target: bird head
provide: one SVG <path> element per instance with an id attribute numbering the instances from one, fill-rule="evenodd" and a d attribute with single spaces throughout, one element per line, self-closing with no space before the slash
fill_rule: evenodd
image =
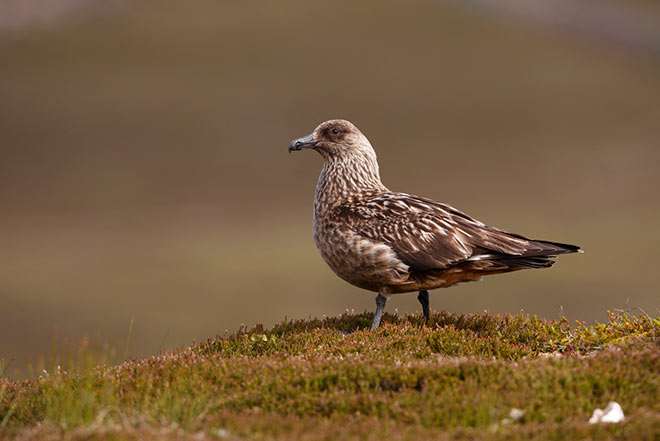
<path id="1" fill-rule="evenodd" d="M 353 124 L 345 120 L 337 119 L 323 122 L 309 135 L 295 139 L 289 144 L 288 152 L 312 149 L 318 151 L 325 159 L 334 158 L 349 157 L 360 153 L 369 155 L 373 155 L 373 149 L 365 136 Z"/>

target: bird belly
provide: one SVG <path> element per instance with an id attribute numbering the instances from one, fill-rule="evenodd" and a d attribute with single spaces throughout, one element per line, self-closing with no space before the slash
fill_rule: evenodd
<path id="1" fill-rule="evenodd" d="M 339 277 L 352 284 L 361 288 L 377 292 L 385 292 L 389 291 L 388 287 L 396 286 L 401 287 L 416 283 L 409 279 L 408 267 L 400 260 L 389 246 L 363 237 L 350 230 L 343 229 L 336 225 L 326 227 L 315 231 L 314 237 L 316 245 L 322 257 L 328 265 Z M 413 291 L 415 287 L 411 286 L 407 291 Z"/>

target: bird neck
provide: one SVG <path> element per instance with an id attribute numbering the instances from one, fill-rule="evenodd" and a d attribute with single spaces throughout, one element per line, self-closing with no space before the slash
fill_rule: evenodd
<path id="1" fill-rule="evenodd" d="M 347 157 L 338 158 L 332 157 L 326 157 L 322 171 L 317 184 L 315 196 L 315 210 L 317 214 L 329 208 L 335 207 L 350 198 L 368 193 L 379 193 L 387 190 L 380 180 L 379 169 L 375 154 L 369 155 L 360 153 Z"/>

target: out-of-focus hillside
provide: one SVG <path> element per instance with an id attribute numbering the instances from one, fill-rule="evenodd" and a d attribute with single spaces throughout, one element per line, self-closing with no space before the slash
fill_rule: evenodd
<path id="1" fill-rule="evenodd" d="M 311 239 L 311 200 L 321 161 L 313 152 L 286 155 L 288 140 L 309 132 L 322 120 L 338 117 L 350 119 L 369 137 L 379 155 L 383 180 L 391 188 L 441 200 L 499 227 L 535 237 L 581 244 L 586 254 L 564 257 L 553 270 L 499 276 L 432 294 L 432 307 L 455 311 L 532 312 L 553 319 L 560 315 L 587 320 L 599 319 L 605 309 L 629 304 L 655 310 L 660 286 L 655 275 L 659 215 L 660 63 L 651 54 L 633 51 L 516 18 L 473 12 L 440 2 L 378 2 L 318 4 L 293 0 L 283 3 L 146 2 L 105 13 L 88 14 L 0 37 L 0 212 L 0 327 L 2 359 L 16 358 L 15 368 L 46 351 L 53 330 L 74 341 L 86 333 L 114 340 L 126 335 L 131 318 L 135 318 L 131 351 L 139 355 L 237 328 L 242 322 L 271 324 L 284 318 L 373 308 L 373 295 L 347 285 L 332 274 L 318 256 Z M 413 312 L 418 307 L 414 295 L 396 297 L 387 307 Z"/>

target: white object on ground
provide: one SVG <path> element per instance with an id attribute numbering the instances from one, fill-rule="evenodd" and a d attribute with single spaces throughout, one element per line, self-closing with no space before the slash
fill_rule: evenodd
<path id="1" fill-rule="evenodd" d="M 622 421 L 625 419 L 623 411 L 620 405 L 616 402 L 610 401 L 605 409 L 595 409 L 592 416 L 589 420 L 589 424 L 602 423 L 617 423 Z"/>
<path id="2" fill-rule="evenodd" d="M 521 420 L 526 412 L 525 410 L 520 409 L 516 408 L 512 408 L 508 416 L 509 418 L 515 422 Z"/>
<path id="3" fill-rule="evenodd" d="M 501 423 L 504 426 L 509 426 L 514 423 L 519 422 L 521 421 L 526 411 L 521 409 L 516 408 L 512 408 L 509 413 L 507 417 L 502 420 Z"/>

